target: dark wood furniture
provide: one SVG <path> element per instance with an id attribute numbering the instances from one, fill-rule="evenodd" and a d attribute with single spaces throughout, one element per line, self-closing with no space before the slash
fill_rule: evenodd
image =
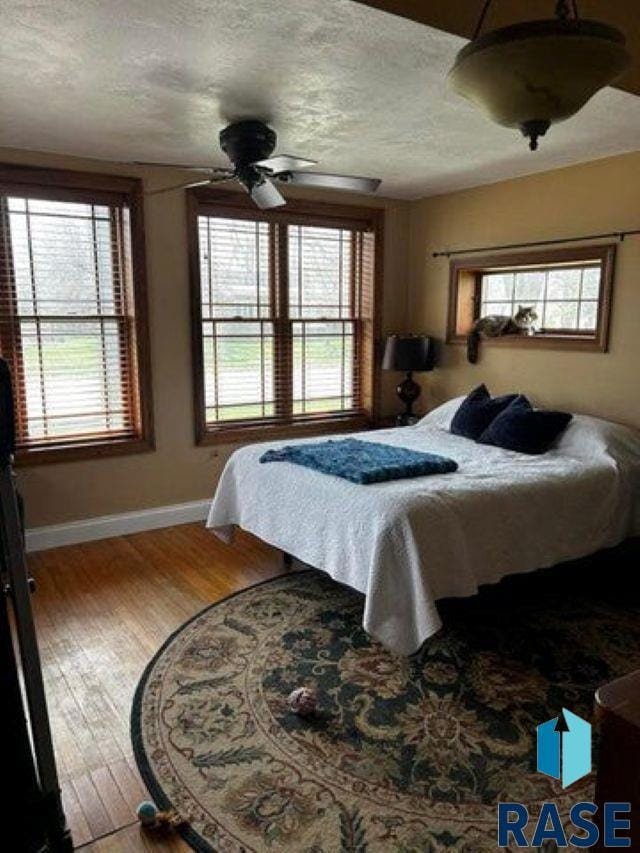
<path id="1" fill-rule="evenodd" d="M 596 717 L 600 725 L 601 738 L 596 787 L 596 800 L 600 816 L 604 802 L 631 802 L 631 851 L 640 849 L 640 752 L 640 670 L 617 679 L 601 688 L 595 693 Z M 602 838 L 595 850 L 605 850 Z"/>
<path id="2" fill-rule="evenodd" d="M 0 724 L 3 735 L 2 760 L 3 803 L 7 830 L 13 839 L 11 849 L 23 853 L 71 853 L 73 846 L 62 805 L 46 702 L 39 654 L 30 602 L 33 583 L 28 577 L 25 559 L 20 505 L 12 465 L 15 442 L 11 383 L 6 362 L 0 358 L 0 588 L 3 599 L 0 604 Z"/>

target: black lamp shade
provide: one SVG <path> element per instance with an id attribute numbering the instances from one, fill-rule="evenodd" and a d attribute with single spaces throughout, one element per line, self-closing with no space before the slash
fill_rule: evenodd
<path id="1" fill-rule="evenodd" d="M 409 336 L 403 337 L 396 335 L 392 335 L 387 338 L 382 365 L 382 369 L 406 372 L 420 372 L 434 370 L 434 342 L 429 336 Z"/>

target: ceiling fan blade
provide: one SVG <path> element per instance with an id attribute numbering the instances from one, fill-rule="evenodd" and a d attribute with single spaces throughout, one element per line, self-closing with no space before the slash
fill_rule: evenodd
<path id="1" fill-rule="evenodd" d="M 228 174 L 232 174 L 232 170 L 224 167 L 207 167 L 194 165 L 144 161 L 130 161 L 124 165 L 131 165 L 151 167 L 171 168 L 186 171 L 196 171 L 207 172 L 213 174 L 218 174 L 223 173 Z"/>
<path id="2" fill-rule="evenodd" d="M 265 178 L 261 183 L 255 185 L 250 191 L 250 195 L 255 204 L 261 209 L 268 209 L 284 205 L 286 201 L 279 191 L 269 179 Z"/>
<path id="3" fill-rule="evenodd" d="M 226 181 L 232 179 L 233 175 L 230 175 L 225 177 L 216 177 L 174 185 L 158 189 L 145 191 L 147 195 L 152 195 L 159 194 L 176 190 L 184 190 Z"/>
<path id="4" fill-rule="evenodd" d="M 366 193 L 374 193 L 381 184 L 381 180 L 373 178 L 314 173 L 290 171 L 273 177 L 289 184 L 303 186 L 311 186 Z"/>
<path id="5" fill-rule="evenodd" d="M 289 155 L 276 155 L 276 156 L 255 162 L 253 165 L 260 168 L 269 169 L 272 173 L 277 173 L 305 168 L 315 165 L 317 161 L 297 157 Z"/>

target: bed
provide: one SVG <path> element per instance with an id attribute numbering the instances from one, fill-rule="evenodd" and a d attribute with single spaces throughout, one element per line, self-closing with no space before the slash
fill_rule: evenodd
<path id="1" fill-rule="evenodd" d="M 475 442 L 449 433 L 449 423 L 462 398 L 443 404 L 414 426 L 362 433 L 365 440 L 429 451 L 453 458 L 460 465 L 457 472 L 362 486 L 289 463 L 259 464 L 259 458 L 267 449 L 293 443 L 281 441 L 249 445 L 235 451 L 227 462 L 209 512 L 207 526 L 228 542 L 236 525 L 365 595 L 363 625 L 366 631 L 396 654 L 411 655 L 442 626 L 436 602 L 445 597 L 472 597 L 482 584 L 494 584 L 507 575 L 529 572 L 588 555 L 640 533 L 640 434 L 617 424 L 577 414 L 555 448 L 541 456 L 528 456 Z"/>

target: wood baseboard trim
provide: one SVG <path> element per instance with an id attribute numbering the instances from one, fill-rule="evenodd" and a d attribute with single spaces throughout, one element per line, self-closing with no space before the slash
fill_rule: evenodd
<path id="1" fill-rule="evenodd" d="M 142 510 L 84 519 L 67 523 L 26 529 L 26 551 L 31 552 L 108 538 L 202 520 L 206 518 L 211 501 L 206 499 L 173 505 L 156 507 Z"/>

